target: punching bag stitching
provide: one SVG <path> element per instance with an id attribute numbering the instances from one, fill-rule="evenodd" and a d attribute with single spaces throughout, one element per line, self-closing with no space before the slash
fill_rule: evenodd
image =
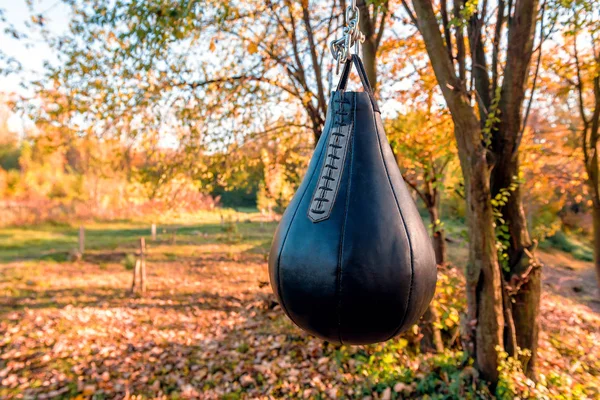
<path id="1" fill-rule="evenodd" d="M 334 97 L 332 101 L 333 106 L 334 122 L 329 135 L 326 145 L 327 149 L 326 156 L 320 169 L 318 182 L 312 195 L 312 199 L 307 212 L 308 217 L 314 224 L 329 219 L 340 187 L 340 182 L 343 176 L 345 160 L 348 149 L 348 144 L 351 134 L 351 124 L 344 125 L 344 116 L 350 114 L 350 111 L 345 111 L 345 104 L 351 104 L 351 102 L 344 100 L 344 96 L 343 92 L 338 92 L 339 99 Z M 339 104 L 339 107 L 335 107 L 335 103 Z"/>
<path id="2" fill-rule="evenodd" d="M 414 261 L 413 248 L 409 231 L 395 192 L 391 180 L 385 158 L 383 152 L 381 137 L 376 118 L 376 113 L 373 116 L 373 123 L 375 130 L 380 151 L 382 162 L 384 166 L 390 187 L 394 197 L 403 225 L 409 246 L 410 250 L 410 257 L 411 275 L 407 300 L 404 314 L 400 323 L 391 336 L 385 340 L 389 340 L 398 334 L 398 333 L 404 324 L 409 310 L 413 290 L 414 270 Z"/>
<path id="3" fill-rule="evenodd" d="M 338 297 L 337 318 L 338 316 L 338 335 L 340 343 L 343 344 L 342 335 L 342 282 L 343 254 L 345 234 L 345 228 L 347 223 L 349 203 L 350 199 L 353 168 L 354 150 L 354 145 L 356 130 L 356 95 L 352 92 L 352 98 L 351 105 L 353 113 L 352 124 L 352 130 L 350 133 L 351 140 L 348 146 L 348 151 L 350 157 L 349 161 L 349 171 L 347 171 L 348 181 L 348 185 L 346 193 L 346 198 L 343 223 L 341 229 L 339 249 L 338 253 L 337 280 L 337 284 L 336 293 Z"/>
<path id="4" fill-rule="evenodd" d="M 284 297 L 283 292 L 281 286 L 281 278 L 280 274 L 281 258 L 284 252 L 285 245 L 291 228 L 294 220 L 305 196 L 308 191 L 310 184 L 308 184 L 304 190 L 296 208 L 291 218 L 281 245 L 281 249 L 278 256 L 277 261 L 276 269 L 277 275 L 277 283 L 278 291 L 280 294 L 279 298 L 281 303 L 281 307 L 288 316 L 292 322 L 298 326 L 300 326 L 294 319 L 291 314 L 287 309 L 285 305 Z M 322 146 L 320 154 L 319 152 L 318 161 L 320 162 L 324 152 L 327 146 Z M 309 182 L 313 179 L 315 174 L 318 170 L 318 168 L 315 168 L 312 173 L 310 177 Z M 330 122 L 328 132 L 331 128 L 331 122 Z M 327 140 L 329 138 L 323 137 L 323 140 Z"/>

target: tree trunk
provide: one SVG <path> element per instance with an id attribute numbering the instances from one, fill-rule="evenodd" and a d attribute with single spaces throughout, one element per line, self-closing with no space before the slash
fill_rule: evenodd
<path id="1" fill-rule="evenodd" d="M 598 286 L 600 292 L 600 188 L 599 186 L 600 178 L 598 148 L 598 142 L 600 139 L 600 76 L 596 75 L 593 80 L 594 106 L 592 115 L 590 121 L 586 122 L 584 112 L 581 113 L 584 124 L 583 139 L 582 143 L 584 148 L 584 162 L 586 170 L 588 174 L 588 185 L 590 189 L 593 205 L 594 253 L 594 260 Z M 600 58 L 596 59 L 596 67 L 600 69 Z M 590 130 L 589 143 L 588 145 L 587 133 L 588 125 Z"/>
<path id="2" fill-rule="evenodd" d="M 593 209 L 593 215 L 594 253 L 594 261 L 596 273 L 597 281 L 600 289 L 600 199 L 596 199 L 596 204 Z"/>
<path id="3" fill-rule="evenodd" d="M 377 77 L 376 58 L 377 47 L 372 41 L 372 40 L 366 39 L 362 46 L 362 57 L 367 75 L 374 92 L 376 91 L 377 87 Z"/>
<path id="4" fill-rule="evenodd" d="M 436 352 L 440 353 L 444 351 L 444 346 L 440 329 L 435 324 L 440 321 L 436 310 L 430 305 L 423 316 L 420 325 L 421 331 L 423 336 L 420 342 L 421 351 L 431 353 Z"/>
<path id="5" fill-rule="evenodd" d="M 436 223 L 439 219 L 439 204 L 430 205 L 428 204 L 427 206 L 429 214 L 431 226 L 432 226 L 432 237 L 433 245 L 436 257 L 436 263 L 439 265 L 443 265 L 446 261 L 446 254 L 445 231 Z"/>
<path id="6" fill-rule="evenodd" d="M 356 2 L 359 9 L 360 18 L 359 23 L 359 28 L 365 36 L 365 41 L 361 44 L 362 54 L 362 59 L 364 64 L 367 77 L 375 93 L 377 84 L 376 60 L 377 44 L 375 41 L 374 32 L 374 28 L 372 24 L 371 15 L 367 1 L 364 0 Z"/>
<path id="7" fill-rule="evenodd" d="M 522 112 L 525 95 L 534 40 L 538 6 L 538 0 L 523 0 L 515 3 L 514 16 L 509 26 L 506 61 L 499 105 L 500 115 L 500 123 L 492 133 L 492 151 L 495 159 L 491 177 L 492 197 L 504 189 L 508 189 L 511 184 L 516 184 L 516 189 L 511 192 L 506 205 L 500 210 L 508 226 L 510 241 L 508 250 L 509 270 L 503 272 L 507 282 L 511 282 L 511 289 L 518 288 L 510 303 L 511 310 L 504 310 L 508 314 L 512 314 L 514 322 L 514 331 L 518 347 L 531 350 L 532 355 L 525 367 L 525 372 L 529 377 L 534 378 L 539 327 L 538 321 L 541 286 L 541 272 L 533 255 L 534 249 L 528 232 L 527 223 L 523 206 L 521 189 L 517 178 L 519 174 L 519 149 L 520 139 L 523 132 Z M 515 354 L 514 342 L 507 340 L 507 353 Z M 506 326 L 507 335 L 513 331 L 513 327 Z"/>
<path id="8" fill-rule="evenodd" d="M 470 338 L 474 348 L 470 349 L 483 378 L 495 385 L 498 379 L 498 360 L 497 347 L 503 348 L 503 338 L 504 318 L 502 301 L 500 269 L 497 258 L 496 247 L 496 239 L 493 226 L 494 220 L 490 194 L 488 168 L 484 151 L 480 151 L 472 155 L 460 150 L 459 145 L 459 153 L 465 181 L 468 211 L 467 215 L 469 239 L 469 260 L 466 273 L 467 283 L 467 297 L 468 311 L 466 324 L 468 328 L 474 327 L 475 338 Z M 477 136 L 478 139 L 480 131 L 478 123 L 475 119 Z M 464 134 L 457 133 L 457 139 Z"/>
<path id="9" fill-rule="evenodd" d="M 509 28 L 507 51 L 507 58 L 499 106 L 501 122 L 492 135 L 492 149 L 495 159 L 491 177 L 492 197 L 514 183 L 517 187 L 510 195 L 506 204 L 501 211 L 508 226 L 510 238 L 508 253 L 510 270 L 504 272 L 507 282 L 519 282 L 520 287 L 509 303 L 514 323 L 514 330 L 518 348 L 531 350 L 532 355 L 528 362 L 524 359 L 526 375 L 531 378 L 535 377 L 536 356 L 539 330 L 538 324 L 539 306 L 541 290 L 541 272 L 533 255 L 533 246 L 528 232 L 520 185 L 517 179 L 519 172 L 519 145 L 522 132 L 522 112 L 533 45 L 538 4 L 538 0 L 523 0 L 515 4 L 514 19 Z M 507 351 L 510 355 L 515 353 L 514 343 L 507 341 Z M 513 327 L 507 327 L 507 333 L 512 332 Z"/>
<path id="10" fill-rule="evenodd" d="M 522 359 L 524 370 L 528 377 L 535 379 L 536 375 L 537 355 L 539 328 L 539 321 L 541 290 L 541 268 L 537 265 L 532 244 L 527 228 L 527 224 L 522 202 L 520 186 L 519 185 L 509 198 L 507 206 L 503 212 L 509 225 L 509 232 L 511 239 L 510 245 L 508 250 L 510 267 L 510 277 L 518 276 L 521 281 L 521 285 L 511 302 L 515 333 L 518 348 L 530 350 L 531 354 L 530 360 Z M 515 350 L 508 347 L 506 351 L 511 352 Z"/>
<path id="11" fill-rule="evenodd" d="M 377 53 L 381 40 L 386 21 L 387 14 L 388 2 L 386 1 L 381 5 L 383 9 L 378 10 L 378 6 L 373 7 L 372 14 L 369 9 L 369 5 L 374 3 L 364 0 L 358 0 L 357 3 L 360 15 L 359 27 L 361 31 L 365 36 L 365 40 L 362 46 L 362 56 L 367 76 L 374 92 L 377 93 L 377 66 L 376 59 Z"/>
<path id="12" fill-rule="evenodd" d="M 470 104 L 468 95 L 464 92 L 462 83 L 456 75 L 452 62 L 445 47 L 431 0 L 413 0 L 419 30 L 423 38 L 435 75 L 451 113 L 455 127 L 454 131 L 465 184 L 469 241 L 469 259 L 466 271 L 468 314 L 462 325 L 466 328 L 463 333 L 469 346 L 466 350 L 474 357 L 482 378 L 490 382 L 493 388 L 498 381 L 498 358 L 497 347 L 503 348 L 503 336 L 504 320 L 502 299 L 500 270 L 497 257 L 493 210 L 491 204 L 489 165 L 486 158 L 487 151 L 482 144 L 482 133 L 479 120 Z"/>
<path id="13" fill-rule="evenodd" d="M 535 266 L 529 273 L 527 282 L 522 285 L 518 293 L 513 297 L 512 306 L 512 313 L 514 320 L 514 329 L 516 334 L 517 344 L 521 349 L 527 349 L 531 351 L 531 357 L 527 360 L 520 360 L 525 364 L 524 368 L 526 375 L 532 379 L 536 377 L 537 355 L 539 328 L 539 309 L 541 293 L 541 268 Z M 506 350 L 511 351 L 511 349 Z"/>
<path id="14" fill-rule="evenodd" d="M 420 324 L 421 331 L 423 336 L 420 342 L 421 351 L 426 352 L 436 352 L 440 353 L 444 351 L 444 346 L 441 331 L 437 325 L 439 321 L 439 317 L 434 307 L 430 304 L 424 315 Z M 437 266 L 445 264 L 446 254 L 445 236 L 443 230 L 438 228 L 436 223 L 439 219 L 439 204 L 427 204 L 432 230 L 432 237 L 434 249 L 436 257 Z"/>
<path id="15" fill-rule="evenodd" d="M 514 191 L 510 194 L 506 206 L 501 210 L 503 217 L 507 222 L 510 236 L 510 241 L 508 251 L 510 271 L 504 271 L 506 282 L 517 281 L 521 286 L 510 302 L 514 327 L 506 327 L 506 336 L 514 329 L 517 341 L 516 345 L 522 349 L 527 349 L 531 351 L 531 359 L 523 360 L 526 374 L 531 378 L 535 378 L 536 370 L 539 324 L 538 320 L 541 291 L 541 270 L 537 265 L 535 258 L 530 258 L 533 254 L 533 247 L 527 227 L 527 222 L 522 202 L 521 186 L 517 185 Z M 497 159 L 492 174 L 492 195 L 498 194 L 501 190 L 509 187 L 514 181 L 519 172 L 518 153 L 512 157 L 512 151 L 501 153 L 501 158 Z M 514 354 L 516 350 L 512 341 L 506 340 L 508 354 Z M 513 147 L 506 143 L 506 147 Z"/>

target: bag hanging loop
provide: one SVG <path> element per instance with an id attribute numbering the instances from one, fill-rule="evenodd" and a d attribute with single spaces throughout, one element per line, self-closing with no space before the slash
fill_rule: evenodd
<path id="1" fill-rule="evenodd" d="M 360 15 L 359 10 L 356 4 L 356 0 L 352 0 L 352 4 L 346 10 L 346 20 L 348 21 L 347 25 L 343 30 L 343 36 L 330 42 L 330 49 L 333 56 L 337 63 L 336 68 L 336 75 L 339 74 L 340 65 L 346 63 L 351 60 L 352 56 L 351 50 L 354 45 L 354 54 L 358 55 L 360 50 L 360 46 L 365 40 L 365 35 L 360 31 L 359 27 Z"/>
<path id="2" fill-rule="evenodd" d="M 368 95 L 374 111 L 376 112 L 380 112 L 372 87 L 368 79 L 367 74 L 362 61 L 359 56 L 355 54 L 351 54 L 350 58 L 345 64 L 340 78 L 336 90 L 343 96 L 346 89 L 350 71 L 353 64 L 356 68 L 357 72 L 363 86 L 364 90 Z"/>

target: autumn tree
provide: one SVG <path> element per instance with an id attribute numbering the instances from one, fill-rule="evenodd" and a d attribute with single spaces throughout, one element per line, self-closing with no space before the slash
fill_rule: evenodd
<path id="1" fill-rule="evenodd" d="M 76 137 L 97 137 L 103 140 L 120 140 L 127 150 L 119 155 L 125 168 L 130 165 L 133 150 L 147 158 L 144 167 L 136 170 L 136 177 L 154 193 L 160 193 L 161 186 L 183 173 L 192 179 L 204 181 L 203 189 L 224 193 L 230 189 L 220 185 L 231 180 L 227 177 L 210 176 L 214 168 L 206 163 L 226 164 L 228 170 L 243 170 L 245 166 L 235 163 L 244 157 L 205 157 L 206 153 L 227 153 L 253 143 L 260 143 L 270 148 L 283 149 L 282 138 L 297 134 L 296 149 L 286 148 L 286 153 L 306 155 L 305 147 L 312 148 L 320 136 L 325 121 L 329 94 L 333 87 L 335 62 L 331 56 L 329 42 L 340 35 L 352 1 L 315 2 L 255 1 L 239 3 L 193 1 L 177 5 L 159 0 L 140 3 L 128 1 L 109 3 L 98 0 L 65 1 L 73 14 L 66 34 L 54 36 L 46 30 L 44 17 L 32 8 L 33 29 L 43 30 L 50 44 L 57 52 L 60 62 L 49 66 L 46 75 L 33 85 L 37 97 L 48 98 L 58 92 L 71 100 L 61 104 L 50 116 Z M 376 56 L 389 15 L 387 1 L 368 2 L 357 0 L 362 27 L 366 29 L 365 62 L 375 85 Z M 47 124 L 48 114 L 34 108 L 27 113 L 37 124 Z M 262 188 L 273 187 L 268 178 L 274 176 L 264 169 Z M 281 182 L 293 189 L 295 182 Z M 287 169 L 282 176 L 290 179 Z"/>
<path id="2" fill-rule="evenodd" d="M 445 180 L 449 165 L 455 157 L 455 149 L 452 134 L 452 125 L 449 115 L 433 107 L 431 102 L 425 102 L 427 106 L 397 116 L 393 119 L 386 121 L 386 132 L 404 180 L 415 193 L 425 206 L 429 215 L 429 223 L 437 264 L 443 266 L 447 262 L 446 239 L 444 225 L 441 219 L 441 201 L 445 188 Z M 422 338 L 420 343 L 422 351 L 435 351 L 440 352 L 444 350 L 444 346 L 441 332 L 439 328 L 439 317 L 437 309 L 430 305 L 419 324 L 422 332 Z M 428 96 L 432 99 L 434 91 L 430 91 Z"/>
<path id="3" fill-rule="evenodd" d="M 242 3 L 193 1 L 177 5 L 159 0 L 140 3 L 128 1 L 109 3 L 98 0 L 68 2 L 73 14 L 69 31 L 61 37 L 52 38 L 51 43 L 64 62 L 50 69 L 46 79 L 66 90 L 81 118 L 93 124 L 103 135 L 115 130 L 119 124 L 134 124 L 132 135 L 143 135 L 145 129 L 158 130 L 173 120 L 202 140 L 218 142 L 222 147 L 243 139 L 247 135 L 268 131 L 274 136 L 286 129 L 289 124 L 302 125 L 311 130 L 315 139 L 319 138 L 325 120 L 328 97 L 333 85 L 333 62 L 328 43 L 340 33 L 346 17 L 345 9 L 351 2 L 341 1 L 324 2 L 252 1 Z M 375 52 L 383 34 L 387 13 L 386 2 L 359 2 L 361 22 L 369 31 L 365 48 L 375 51 L 367 63 L 374 72 Z M 301 120 L 291 120 L 298 116 L 298 110 L 302 111 Z M 142 119 L 143 124 L 133 122 Z"/>
<path id="4" fill-rule="evenodd" d="M 464 326 L 471 345 L 470 350 L 483 377 L 493 383 L 498 379 L 498 347 L 515 356 L 517 346 L 532 352 L 526 368 L 529 375 L 535 375 L 540 289 L 540 271 L 537 266 L 523 208 L 521 191 L 517 178 L 519 174 L 519 147 L 524 124 L 524 101 L 528 86 L 537 22 L 543 12 L 537 0 L 500 1 L 494 6 L 486 2 L 456 1 L 450 5 L 445 1 L 421 0 L 403 1 L 404 9 L 421 34 L 441 91 L 452 116 L 459 157 L 465 183 L 469 240 L 469 260 L 466 273 L 468 310 Z M 501 223 L 499 216 L 506 222 L 509 239 L 506 248 L 508 263 L 504 271 L 499 261 L 499 243 L 496 226 Z M 495 201 L 500 196 L 504 201 Z"/>
<path id="5" fill-rule="evenodd" d="M 18 167 L 19 150 L 17 137 L 16 133 L 11 131 L 8 123 L 10 115 L 10 110 L 7 99 L 4 96 L 0 95 L 0 174 L 5 170 L 17 169 Z"/>
<path id="6" fill-rule="evenodd" d="M 580 0 L 571 0 L 561 3 L 565 11 L 561 21 L 564 35 L 546 61 L 546 68 L 556 79 L 550 79 L 547 86 L 558 96 L 552 106 L 558 116 L 567 114 L 568 118 L 558 118 L 561 125 L 578 133 L 579 138 L 578 143 L 585 171 L 589 197 L 591 201 L 593 220 L 594 260 L 599 288 L 600 283 L 600 173 L 598 155 L 600 127 L 600 6 L 596 1 Z"/>
<path id="7" fill-rule="evenodd" d="M 0 48 L 0 76 L 13 74 L 22 70 L 22 66 L 20 61 L 6 53 L 4 49 Z M 0 6 L 0 27 L 2 27 L 4 34 L 16 39 L 25 39 L 28 37 L 23 33 L 16 29 L 14 25 L 6 16 L 6 10 Z"/>
<path id="8" fill-rule="evenodd" d="M 455 153 L 455 147 L 453 143 L 452 124 L 450 116 L 446 109 L 441 105 L 442 97 L 433 74 L 423 42 L 417 35 L 411 34 L 406 37 L 391 35 L 384 40 L 380 48 L 380 64 L 392 66 L 386 71 L 387 75 L 393 77 L 395 82 L 401 81 L 402 85 L 394 85 L 394 90 L 387 93 L 389 102 L 400 105 L 397 115 L 386 120 L 386 132 L 405 181 L 413 190 L 425 206 L 429 214 L 431 232 L 438 265 L 446 263 L 446 252 L 445 235 L 441 219 L 441 197 L 444 190 L 444 174 Z"/>
<path id="9" fill-rule="evenodd" d="M 452 128 L 449 116 L 438 110 L 423 111 L 417 110 L 405 114 L 401 114 L 386 124 L 386 130 L 399 166 L 405 181 L 415 192 L 427 209 L 437 264 L 444 264 L 446 260 L 446 248 L 445 233 L 441 219 L 441 198 L 444 191 L 445 174 L 450 163 L 454 157 L 454 147 L 451 134 Z"/>
<path id="10" fill-rule="evenodd" d="M 588 192 L 584 179 L 585 173 L 581 162 L 582 156 L 579 144 L 578 135 L 573 123 L 577 118 L 577 113 L 565 106 L 568 102 L 562 97 L 555 84 L 550 82 L 549 74 L 540 73 L 540 86 L 521 144 L 522 152 L 523 188 L 525 208 L 530 223 L 529 228 L 533 237 L 540 241 L 555 235 L 562 227 L 561 215 L 573 207 L 579 209 L 585 202 Z M 546 51 L 548 59 L 553 58 L 550 51 Z"/>

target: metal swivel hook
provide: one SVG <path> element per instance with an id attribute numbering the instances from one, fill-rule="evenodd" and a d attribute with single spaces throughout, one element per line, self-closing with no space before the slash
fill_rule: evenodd
<path id="1" fill-rule="evenodd" d="M 365 36 L 359 29 L 360 15 L 359 10 L 356 4 L 356 0 L 352 0 L 352 5 L 346 9 L 346 14 L 347 26 L 343 28 L 343 34 L 341 38 L 335 39 L 330 42 L 330 49 L 334 58 L 337 62 L 336 71 L 336 76 L 339 72 L 340 64 L 345 63 L 351 59 L 352 54 L 351 50 L 353 45 L 355 47 L 354 52 L 355 54 L 359 54 L 360 46 L 365 40 Z"/>

